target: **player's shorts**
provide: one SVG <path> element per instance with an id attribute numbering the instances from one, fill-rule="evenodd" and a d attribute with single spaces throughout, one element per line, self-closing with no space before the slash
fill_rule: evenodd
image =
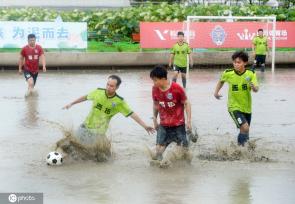
<path id="1" fill-rule="evenodd" d="M 266 56 L 267 55 L 257 55 L 256 54 L 255 59 L 256 62 L 254 63 L 258 66 L 262 66 L 260 65 L 265 64 Z"/>
<path id="2" fill-rule="evenodd" d="M 243 124 L 248 123 L 249 126 L 251 122 L 251 113 L 245 113 L 238 111 L 232 111 L 234 112 L 229 112 L 229 113 L 234 121 L 238 129 L 239 128 L 243 125 Z"/>
<path id="3" fill-rule="evenodd" d="M 89 129 L 83 124 L 82 123 L 76 132 L 75 137 L 79 142 L 80 143 L 84 145 L 92 145 L 106 139 L 107 138 L 106 135 L 102 135 L 98 134 L 96 130 L 94 129 Z"/>
<path id="4" fill-rule="evenodd" d="M 38 74 L 38 72 L 34 74 L 26 70 L 24 70 L 24 76 L 26 80 L 27 80 L 32 77 L 34 82 L 34 86 L 35 85 L 37 80 Z"/>
<path id="5" fill-rule="evenodd" d="M 172 127 L 167 127 L 160 125 L 158 130 L 157 131 L 157 139 L 156 143 L 159 145 L 167 146 L 172 142 L 176 142 L 178 146 L 179 145 L 183 145 L 184 147 L 188 147 L 188 142 L 186 134 L 185 125 L 183 125 Z"/>
<path id="6" fill-rule="evenodd" d="M 173 65 L 173 70 L 178 72 L 179 74 L 179 72 L 182 73 L 186 73 L 186 69 L 188 68 L 184 67 L 180 67 L 176 65 Z"/>

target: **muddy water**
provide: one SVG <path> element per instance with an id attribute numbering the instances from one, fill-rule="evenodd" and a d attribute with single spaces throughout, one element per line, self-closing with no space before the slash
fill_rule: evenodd
<path id="1" fill-rule="evenodd" d="M 198 70 L 190 73 L 189 95 L 193 110 L 193 123 L 198 128 L 199 136 L 198 143 L 192 146 L 193 154 L 192 164 L 176 163 L 171 168 L 165 169 L 149 166 L 149 156 L 145 153 L 146 146 L 152 147 L 155 143 L 155 136 L 150 136 L 131 119 L 118 115 L 112 120 L 108 134 L 111 139 L 114 155 L 112 160 L 106 163 L 82 162 L 66 163 L 60 167 L 48 167 L 44 162 L 46 154 L 54 148 L 55 142 L 62 138 L 63 134 L 58 127 L 45 121 L 54 121 L 70 129 L 76 129 L 85 118 L 91 105 L 87 102 L 77 105 L 66 111 L 61 109 L 65 104 L 97 87 L 104 87 L 107 76 L 114 72 L 106 71 L 50 71 L 45 74 L 41 73 L 37 83 L 38 95 L 24 100 L 26 87 L 23 78 L 14 72 L 6 71 L 0 73 L 0 105 L 1 109 L 0 120 L 0 192 L 44 192 L 44 203 L 176 203 L 295 203 L 295 134 L 295 107 L 295 71 L 280 69 L 273 76 L 269 71 L 262 75 L 258 73 L 261 85 L 260 93 L 253 94 L 253 116 L 250 137 L 254 145 L 254 151 L 235 147 L 237 131 L 226 110 L 226 86 L 222 91 L 224 98 L 218 102 L 212 95 L 221 70 Z M 118 92 L 143 119 L 151 124 L 152 104 L 150 96 L 151 84 L 148 71 L 123 70 L 115 72 L 123 78 L 123 83 Z"/>

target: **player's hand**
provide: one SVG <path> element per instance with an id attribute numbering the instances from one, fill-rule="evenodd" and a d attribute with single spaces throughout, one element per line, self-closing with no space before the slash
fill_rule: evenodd
<path id="1" fill-rule="evenodd" d="M 149 134 L 153 134 L 155 131 L 156 130 L 152 127 L 150 126 L 146 126 L 144 127 L 145 129 L 148 133 Z"/>
<path id="2" fill-rule="evenodd" d="M 72 106 L 72 104 L 69 104 L 65 106 L 61 109 L 70 109 Z"/>
<path id="3" fill-rule="evenodd" d="M 186 128 L 187 126 L 187 130 L 192 131 L 192 128 L 191 121 L 187 121 Z"/>
<path id="4" fill-rule="evenodd" d="M 223 96 L 218 93 L 214 93 L 214 97 L 219 100 L 222 99 L 220 98 Z"/>
<path id="5" fill-rule="evenodd" d="M 252 90 L 256 90 L 256 88 L 252 82 L 249 83 L 249 84 Z"/>
<path id="6" fill-rule="evenodd" d="M 43 66 L 43 72 L 46 72 L 47 71 L 46 66 Z"/>
<path id="7" fill-rule="evenodd" d="M 172 68 L 172 64 L 170 62 L 168 65 L 168 68 L 172 69 L 170 68 Z"/>

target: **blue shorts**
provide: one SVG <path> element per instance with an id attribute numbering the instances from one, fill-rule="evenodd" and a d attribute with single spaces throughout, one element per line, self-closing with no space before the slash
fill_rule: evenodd
<path id="1" fill-rule="evenodd" d="M 188 142 L 186 134 L 185 125 L 183 125 L 172 127 L 168 127 L 162 126 L 160 125 L 158 130 L 157 131 L 157 145 L 167 146 L 172 142 L 176 142 L 178 146 L 179 145 L 183 145 L 184 147 L 188 147 Z"/>
<path id="2" fill-rule="evenodd" d="M 34 74 L 26 70 L 24 70 L 24 73 L 23 71 L 25 79 L 27 80 L 32 77 L 33 81 L 34 81 L 34 85 L 35 85 L 37 80 L 38 74 L 38 72 Z"/>
<path id="3" fill-rule="evenodd" d="M 240 111 L 236 110 L 237 111 L 229 112 L 237 127 L 238 128 L 240 128 L 243 124 L 248 123 L 249 127 L 250 126 L 251 120 L 251 113 L 244 113 Z"/>

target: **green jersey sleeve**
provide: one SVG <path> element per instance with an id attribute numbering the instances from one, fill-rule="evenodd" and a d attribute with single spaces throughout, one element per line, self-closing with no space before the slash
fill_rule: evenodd
<path id="1" fill-rule="evenodd" d="M 226 70 L 221 74 L 220 81 L 223 82 L 227 82 L 228 80 L 228 70 Z"/>
<path id="2" fill-rule="evenodd" d="M 191 47 L 190 49 L 189 45 L 187 45 L 187 54 L 190 54 L 191 52 Z"/>
<path id="3" fill-rule="evenodd" d="M 87 96 L 87 100 L 94 100 L 97 90 L 98 89 L 91 91 Z"/>
<path id="4" fill-rule="evenodd" d="M 258 38 L 254 37 L 252 41 L 252 42 L 255 46 L 257 44 L 256 39 Z"/>
<path id="5" fill-rule="evenodd" d="M 254 86 L 258 86 L 258 81 L 257 80 L 256 73 L 253 73 L 253 75 L 251 81 L 254 85 Z"/>
<path id="6" fill-rule="evenodd" d="M 175 44 L 171 49 L 170 54 L 175 54 Z"/>
<path id="7" fill-rule="evenodd" d="M 130 108 L 128 104 L 124 101 L 122 101 L 118 107 L 118 112 L 119 112 L 125 116 L 126 117 L 130 116 L 133 112 Z"/>

